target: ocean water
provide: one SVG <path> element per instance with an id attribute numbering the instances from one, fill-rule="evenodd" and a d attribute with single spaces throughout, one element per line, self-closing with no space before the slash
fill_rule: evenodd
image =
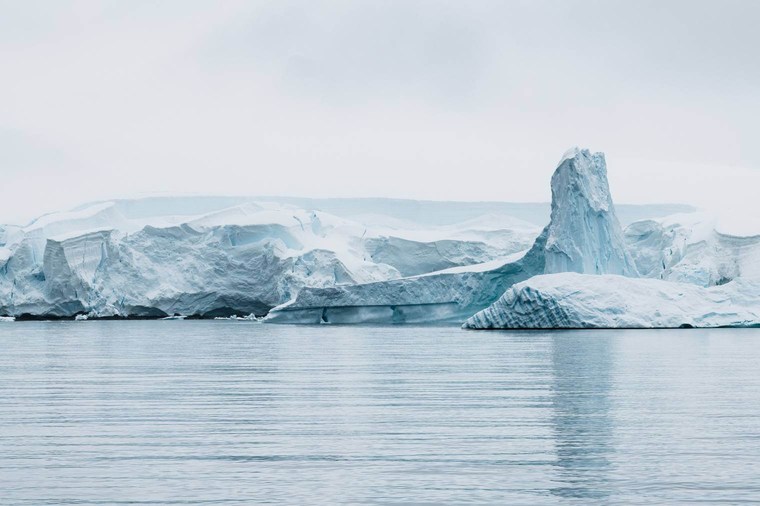
<path id="1" fill-rule="evenodd" d="M 760 502 L 760 329 L 636 331 L 476 332 L 450 327 L 405 327 L 273 326 L 244 322 L 205 321 L 0 322 L 0 504 L 472 504 L 675 504 Z"/>

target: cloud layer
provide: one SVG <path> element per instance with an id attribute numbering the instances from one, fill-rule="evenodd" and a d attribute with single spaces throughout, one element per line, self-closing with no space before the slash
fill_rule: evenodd
<path id="1" fill-rule="evenodd" d="M 99 1 L 0 1 L 0 60 L 3 66 L 0 108 L 0 222 L 21 221 L 39 213 L 90 200 L 155 193 L 265 194 L 324 196 L 375 196 L 469 200 L 549 200 L 548 178 L 563 150 L 575 144 L 607 152 L 615 200 L 631 202 L 680 201 L 715 207 L 754 205 L 748 187 L 759 183 L 760 156 L 755 147 L 760 109 L 760 66 L 755 64 L 760 35 L 753 22 L 760 17 L 760 4 L 752 0 L 643 2 L 555 0 L 480 2 L 413 1 L 389 2 Z"/>

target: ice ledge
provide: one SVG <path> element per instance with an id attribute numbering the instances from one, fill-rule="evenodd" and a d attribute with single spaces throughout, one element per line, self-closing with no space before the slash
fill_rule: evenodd
<path id="1" fill-rule="evenodd" d="M 760 326 L 760 279 L 740 279 L 724 285 L 707 288 L 689 284 L 611 275 L 585 275 L 574 273 L 537 276 L 513 286 L 495 303 L 466 321 L 462 328 L 473 329 L 546 329 L 569 328 L 668 328 L 691 327 L 741 327 Z"/>

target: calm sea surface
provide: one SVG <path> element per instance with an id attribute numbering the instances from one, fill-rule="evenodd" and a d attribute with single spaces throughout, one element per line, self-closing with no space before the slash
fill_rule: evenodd
<path id="1" fill-rule="evenodd" d="M 516 504 L 672 504 L 760 502 L 760 329 L 732 330 L 515 332 L 476 332 L 447 327 L 303 327 L 220 321 L 0 322 L 0 503 L 5 504 Z"/>

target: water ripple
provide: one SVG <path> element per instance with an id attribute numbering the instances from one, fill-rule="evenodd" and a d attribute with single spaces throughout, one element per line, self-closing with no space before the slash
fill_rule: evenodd
<path id="1" fill-rule="evenodd" d="M 238 322 L 30 322 L 0 325 L 0 504 L 635 504 L 760 503 L 760 329 L 586 332 L 467 332 L 445 327 L 304 327 L 268 326 Z"/>

